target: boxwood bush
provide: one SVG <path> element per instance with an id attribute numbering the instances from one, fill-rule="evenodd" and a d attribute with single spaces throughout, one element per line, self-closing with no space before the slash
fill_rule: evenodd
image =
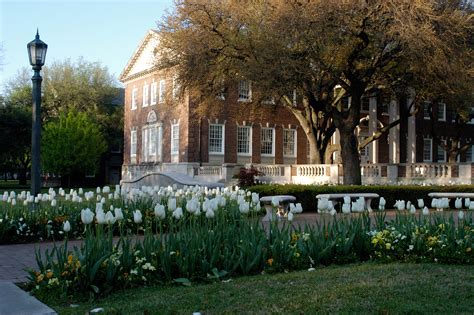
<path id="1" fill-rule="evenodd" d="M 301 203 L 305 212 L 316 212 L 317 206 L 316 195 L 330 193 L 375 193 L 385 198 L 387 202 L 386 209 L 392 209 L 396 200 L 402 199 L 408 201 L 414 202 L 416 207 L 416 199 L 424 198 L 425 205 L 430 206 L 432 200 L 427 196 L 430 192 L 474 192 L 474 185 L 440 186 L 372 186 L 343 186 L 345 185 L 336 186 L 320 185 L 322 186 L 310 185 L 301 185 L 289 184 L 281 185 L 271 184 L 269 185 L 258 185 L 247 188 L 252 191 L 260 194 L 260 197 L 275 195 L 291 195 L 296 197 L 297 201 Z M 378 206 L 378 200 L 372 200 L 372 208 L 376 209 Z"/>

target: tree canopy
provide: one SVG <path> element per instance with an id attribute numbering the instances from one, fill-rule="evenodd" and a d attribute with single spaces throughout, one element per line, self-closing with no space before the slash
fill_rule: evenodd
<path id="1" fill-rule="evenodd" d="M 359 147 L 354 131 L 360 120 L 361 97 L 384 92 L 394 99 L 415 92 L 414 99 L 426 98 L 441 90 L 448 96 L 458 95 L 460 78 L 466 79 L 467 88 L 472 88 L 472 15 L 468 3 L 457 1 L 425 0 L 380 0 L 350 1 L 340 0 L 286 1 L 281 0 L 227 1 L 185 0 L 177 2 L 173 11 L 159 23 L 161 52 L 156 63 L 162 67 L 174 67 L 181 85 L 205 107 L 212 106 L 216 95 L 238 80 L 251 80 L 255 87 L 253 102 L 258 105 L 263 99 L 273 96 L 278 106 L 286 106 L 295 116 L 308 136 L 312 163 L 321 163 L 333 132 L 337 128 L 341 135 L 341 152 L 345 184 L 361 183 Z M 341 98 L 351 96 L 351 106 L 347 109 L 342 107 Z M 293 107 L 293 90 L 299 95 L 298 106 Z"/>
<path id="2" fill-rule="evenodd" d="M 42 163 L 44 172 L 50 172 L 67 176 L 92 173 L 96 171 L 101 154 L 105 152 L 107 148 L 107 144 L 98 124 L 93 121 L 86 113 L 72 111 L 66 114 L 61 114 L 57 119 L 47 123 L 44 127 L 42 138 Z"/>

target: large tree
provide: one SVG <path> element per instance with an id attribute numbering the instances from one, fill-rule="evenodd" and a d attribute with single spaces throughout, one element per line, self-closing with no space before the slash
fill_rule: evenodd
<path id="1" fill-rule="evenodd" d="M 85 113 L 71 111 L 67 114 L 61 114 L 58 118 L 47 123 L 44 128 L 42 139 L 42 163 L 44 171 L 61 174 L 63 179 L 68 180 L 62 184 L 71 184 L 71 179 L 77 176 L 83 177 L 84 175 L 96 172 L 100 156 L 107 150 L 107 144 L 98 124 L 96 123 Z"/>
<path id="2" fill-rule="evenodd" d="M 361 184 L 359 146 L 354 132 L 360 121 L 361 98 L 379 91 L 395 96 L 411 87 L 422 87 L 425 81 L 439 81 L 448 86 L 455 70 L 460 70 L 456 60 L 468 61 L 467 68 L 472 70 L 472 52 L 466 38 L 472 29 L 472 15 L 464 9 L 441 0 L 381 0 L 351 1 L 336 0 L 290 1 L 276 0 L 230 1 L 184 0 L 177 3 L 175 9 L 160 24 L 162 53 L 158 57 L 158 64 L 163 67 L 175 67 L 179 80 L 189 93 L 199 95 L 200 104 L 205 107 L 212 106 L 215 95 L 237 80 L 250 79 L 261 93 L 255 93 L 254 102 L 258 107 L 262 99 L 274 96 L 277 106 L 286 106 L 299 121 L 309 139 L 311 163 L 322 163 L 329 140 L 336 127 L 340 133 L 341 154 L 344 170 L 344 184 Z M 341 98 L 351 96 L 351 107 L 343 108 Z M 293 106 L 293 91 L 301 98 L 297 107 Z"/>

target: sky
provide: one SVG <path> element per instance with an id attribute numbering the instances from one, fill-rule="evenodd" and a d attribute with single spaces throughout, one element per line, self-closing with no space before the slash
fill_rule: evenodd
<path id="1" fill-rule="evenodd" d="M 2 47 L 0 54 L 0 91 L 7 81 L 15 77 L 19 70 L 25 67 L 31 70 L 28 59 L 27 44 L 34 39 L 38 27 L 41 40 L 48 45 L 45 65 L 54 61 L 61 61 L 69 58 L 74 61 L 81 57 L 90 62 L 98 62 L 107 67 L 110 73 L 117 79 L 124 68 L 140 42 L 144 37 L 149 29 L 156 28 L 156 23 L 164 14 L 166 9 L 172 10 L 173 0 L 101 0 L 97 1 L 81 0 L 0 0 L 0 43 Z"/>

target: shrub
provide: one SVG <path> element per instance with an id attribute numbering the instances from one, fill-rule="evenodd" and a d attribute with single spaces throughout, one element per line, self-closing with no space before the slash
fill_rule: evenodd
<path id="1" fill-rule="evenodd" d="M 240 170 L 238 174 L 234 176 L 234 177 L 238 179 L 238 185 L 241 187 L 247 188 L 251 186 L 253 186 L 260 183 L 256 180 L 257 175 L 258 176 L 262 176 L 264 174 L 258 170 L 252 166 L 253 167 L 247 168 L 240 168 Z"/>

